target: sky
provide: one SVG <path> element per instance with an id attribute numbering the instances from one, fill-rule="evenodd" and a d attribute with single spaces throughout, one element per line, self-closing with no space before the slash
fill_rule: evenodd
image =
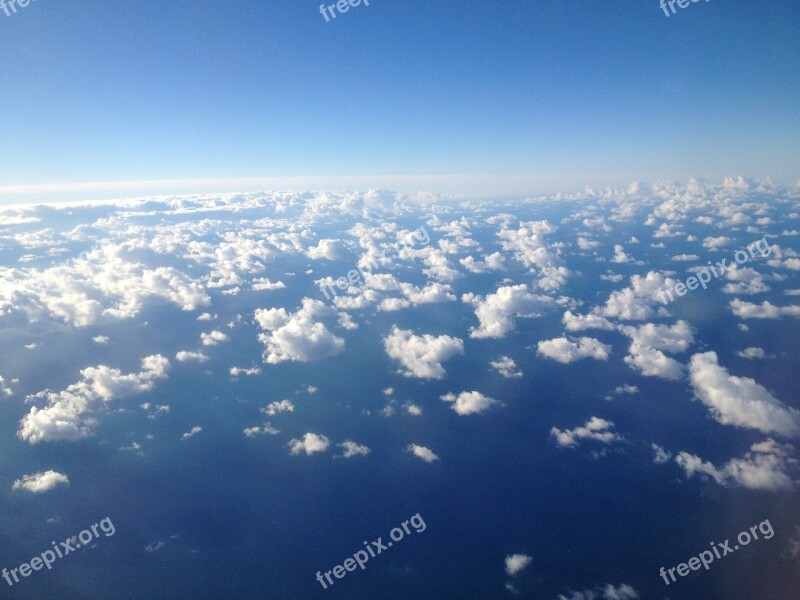
<path id="1" fill-rule="evenodd" d="M 799 178 L 800 130 L 800 4 L 787 0 L 765 3 L 736 0 L 696 2 L 668 17 L 655 1 L 449 2 L 371 0 L 327 23 L 313 1 L 147 2 L 39 0 L 7 17 L 0 11 L 0 92 L 4 109 L 0 124 L 0 202 L 5 204 L 163 193 L 311 188 L 425 190 L 464 195 L 536 194 L 645 181 L 746 175 L 793 183 Z"/>

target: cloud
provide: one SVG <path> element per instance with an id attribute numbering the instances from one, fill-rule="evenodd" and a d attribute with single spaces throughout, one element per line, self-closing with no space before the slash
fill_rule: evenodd
<path id="1" fill-rule="evenodd" d="M 69 480 L 67 476 L 52 470 L 47 470 L 49 471 L 26 475 L 19 479 L 13 482 L 12 491 L 24 490 L 32 493 L 42 493 L 53 489 L 61 485 L 69 485 Z"/>
<path id="2" fill-rule="evenodd" d="M 4 397 L 8 397 L 13 395 L 13 391 L 8 387 L 4 378 L 0 375 L 0 398 Z"/>
<path id="3" fill-rule="evenodd" d="M 766 433 L 775 433 L 788 437 L 797 437 L 800 433 L 800 410 L 785 406 L 763 387 L 750 378 L 744 378 L 730 375 L 726 369 L 718 364 L 718 357 L 714 351 L 693 355 L 690 364 L 690 380 L 695 396 L 709 408 L 714 419 L 723 424 L 753 429 Z"/>
<path id="4" fill-rule="evenodd" d="M 602 343 L 598 340 L 588 337 L 583 337 L 573 340 L 564 337 L 548 340 L 540 341 L 537 346 L 537 354 L 557 361 L 566 364 L 586 358 L 592 358 L 603 361 L 608 360 L 612 347 Z"/>
<path id="5" fill-rule="evenodd" d="M 188 432 L 183 434 L 182 439 L 187 439 L 192 437 L 202 432 L 203 428 L 199 426 L 195 426 Z"/>
<path id="6" fill-rule="evenodd" d="M 280 431 L 274 427 L 268 421 L 261 427 L 257 427 L 259 426 L 244 429 L 243 432 L 247 437 L 255 437 L 259 435 L 276 435 L 280 433 Z"/>
<path id="7" fill-rule="evenodd" d="M 567 310 L 564 314 L 562 321 L 567 331 L 575 332 L 592 329 L 607 330 L 614 330 L 615 326 L 608 320 L 603 317 L 596 314 L 580 315 L 573 314 L 571 311 Z"/>
<path id="8" fill-rule="evenodd" d="M 278 364 L 285 361 L 293 361 L 306 363 L 313 362 L 339 354 L 344 349 L 345 341 L 331 333 L 323 323 L 313 320 L 320 317 L 332 317 L 338 314 L 336 310 L 317 300 L 304 298 L 300 310 L 290 315 L 284 308 L 261 309 L 255 310 L 255 318 L 260 327 L 270 333 L 260 334 L 258 338 L 265 346 L 264 361 L 268 364 Z"/>
<path id="9" fill-rule="evenodd" d="M 532 557 L 524 554 L 512 554 L 505 557 L 505 571 L 510 576 L 515 576 L 527 567 L 529 566 L 532 561 Z"/>
<path id="10" fill-rule="evenodd" d="M 389 357 L 400 362 L 404 369 L 400 371 L 404 376 L 428 379 L 440 379 L 444 377 L 445 371 L 441 364 L 454 356 L 464 352 L 463 340 L 445 335 L 436 337 L 429 334 L 421 336 L 414 335 L 411 330 L 403 330 L 394 325 L 389 335 L 384 338 L 384 348 Z"/>
<path id="11" fill-rule="evenodd" d="M 666 277 L 662 274 L 651 270 L 644 278 L 638 275 L 631 276 L 631 286 L 612 292 L 604 307 L 595 310 L 604 317 L 626 320 L 645 320 L 653 317 L 657 314 L 653 307 L 661 303 L 658 297 L 659 290 L 673 288 L 678 282 L 670 277 Z"/>
<path id="12" fill-rule="evenodd" d="M 520 285 L 500 287 L 494 294 L 489 294 L 486 298 L 470 293 L 462 295 L 462 301 L 475 307 L 475 313 L 480 325 L 478 328 L 470 328 L 470 338 L 501 338 L 515 329 L 514 318 L 529 318 L 540 317 L 555 306 L 555 301 L 551 298 L 530 293 L 525 283 Z"/>
<path id="13" fill-rule="evenodd" d="M 372 451 L 367 446 L 358 444 L 350 440 L 346 440 L 338 445 L 344 449 L 342 456 L 344 458 L 351 458 L 357 456 L 367 456 Z"/>
<path id="14" fill-rule="evenodd" d="M 633 263 L 634 259 L 627 255 L 622 245 L 617 244 L 614 248 L 615 253 L 613 259 L 612 257 L 611 262 L 619 264 Z"/>
<path id="15" fill-rule="evenodd" d="M 202 363 L 206 363 L 210 358 L 202 352 L 183 351 L 179 351 L 176 355 L 176 360 L 180 362 L 187 362 L 192 361 Z"/>
<path id="16" fill-rule="evenodd" d="M 620 331 L 630 338 L 629 354 L 624 360 L 630 366 L 646 376 L 654 376 L 672 380 L 677 380 L 683 377 L 684 366 L 675 360 L 666 356 L 663 352 L 676 353 L 686 351 L 694 340 L 692 327 L 685 321 L 681 320 L 671 326 L 653 324 L 649 323 L 638 327 L 620 326 Z"/>
<path id="17" fill-rule="evenodd" d="M 442 401 L 453 403 L 451 407 L 456 413 L 462 416 L 473 414 L 481 414 L 485 412 L 495 405 L 502 405 L 502 403 L 492 398 L 488 397 L 477 391 L 461 392 L 457 397 L 453 392 L 439 397 Z"/>
<path id="18" fill-rule="evenodd" d="M 677 262 L 690 262 L 697 261 L 701 258 L 697 255 L 693 254 L 680 254 L 672 257 L 671 260 Z"/>
<path id="19" fill-rule="evenodd" d="M 516 259 L 518 260 L 538 276 L 537 288 L 547 291 L 556 291 L 564 285 L 570 274 L 568 270 L 563 266 L 559 250 L 553 246 L 548 246 L 544 236 L 555 232 L 556 228 L 546 221 L 520 222 L 517 230 L 502 228 L 497 235 L 502 241 L 503 249 L 513 251 Z"/>
<path id="20" fill-rule="evenodd" d="M 762 359 L 766 357 L 766 353 L 762 348 L 758 347 L 749 347 L 741 351 L 737 351 L 737 356 L 751 360 L 758 359 Z"/>
<path id="21" fill-rule="evenodd" d="M 680 452 L 675 458 L 676 463 L 682 468 L 688 478 L 698 475 L 711 477 L 717 484 L 727 487 L 743 487 L 749 489 L 777 491 L 793 489 L 794 483 L 788 471 L 796 469 L 798 461 L 790 456 L 793 449 L 792 445 L 780 445 L 771 438 L 753 445 L 743 458 L 734 458 L 718 468 L 710 462 L 705 462 L 698 456 L 685 452 Z"/>
<path id="22" fill-rule="evenodd" d="M 672 458 L 672 454 L 664 449 L 663 447 L 657 444 L 653 443 L 651 446 L 654 453 L 654 457 L 653 462 L 656 464 L 666 464 Z"/>
<path id="23" fill-rule="evenodd" d="M 243 375 L 246 376 L 252 376 L 260 374 L 261 370 L 258 366 L 254 366 L 247 368 L 234 366 L 229 369 L 229 373 L 231 377 L 235 379 Z"/>
<path id="24" fill-rule="evenodd" d="M 221 342 L 228 341 L 229 337 L 223 332 L 218 330 L 214 330 L 209 333 L 201 333 L 201 341 L 204 346 L 215 346 Z"/>
<path id="25" fill-rule="evenodd" d="M 330 239 L 321 239 L 317 246 L 308 248 L 306 255 L 313 260 L 323 259 L 332 260 L 340 260 L 346 258 L 347 254 L 340 240 Z"/>
<path id="26" fill-rule="evenodd" d="M 32 444 L 43 441 L 76 440 L 92 435 L 96 419 L 86 416 L 98 405 L 108 403 L 115 399 L 145 392 L 153 388 L 157 380 L 165 378 L 169 367 L 169 361 L 161 355 L 152 355 L 141 360 L 141 371 L 124 375 L 118 370 L 102 365 L 81 370 L 82 380 L 69 386 L 64 391 L 56 392 L 45 390 L 27 398 L 27 401 L 46 400 L 48 405 L 44 408 L 32 407 L 29 413 L 21 420 L 18 436 Z"/>
<path id="27" fill-rule="evenodd" d="M 630 585 L 622 584 L 618 587 L 608 583 L 605 587 L 600 587 L 593 589 L 589 589 L 582 591 L 571 591 L 569 596 L 559 595 L 556 600 L 637 600 L 640 596 Z"/>
<path id="28" fill-rule="evenodd" d="M 288 443 L 291 455 L 297 455 L 304 452 L 308 455 L 327 451 L 330 444 L 329 440 L 326 436 L 308 432 L 304 435 L 302 439 L 293 439 Z"/>
<path id="29" fill-rule="evenodd" d="M 262 408 L 260 411 L 270 416 L 273 416 L 281 412 L 294 412 L 295 407 L 292 402 L 287 399 L 283 399 L 283 400 L 270 403 L 266 408 Z"/>
<path id="30" fill-rule="evenodd" d="M 439 457 L 428 448 L 413 443 L 407 446 L 406 450 L 426 462 L 430 463 L 439 460 Z"/>
<path id="31" fill-rule="evenodd" d="M 253 291 L 271 291 L 283 289 L 287 286 L 281 281 L 272 282 L 269 278 L 258 278 L 252 280 L 251 284 Z"/>
<path id="32" fill-rule="evenodd" d="M 625 384 L 625 385 L 616 387 L 613 391 L 604 397 L 605 400 L 609 401 L 613 399 L 614 397 L 622 395 L 631 395 L 639 393 L 639 389 L 636 385 Z"/>
<path id="33" fill-rule="evenodd" d="M 518 378 L 523 376 L 523 372 L 519 370 L 514 360 L 507 356 L 502 356 L 498 359 L 490 362 L 490 366 L 494 369 L 501 375 L 506 378 Z"/>
<path id="34" fill-rule="evenodd" d="M 763 301 L 760 305 L 740 300 L 738 298 L 730 301 L 730 306 L 734 314 L 741 319 L 777 319 L 783 316 L 789 316 L 800 317 L 800 305 L 792 305 L 781 307 L 776 306 L 767 301 Z"/>
<path id="35" fill-rule="evenodd" d="M 610 430 L 615 426 L 612 422 L 593 416 L 582 426 L 569 430 L 560 430 L 555 427 L 551 429 L 551 437 L 555 438 L 557 444 L 562 447 L 577 447 L 581 440 L 594 440 L 602 443 L 609 444 L 616 441 L 621 441 L 623 438 Z"/>
<path id="36" fill-rule="evenodd" d="M 722 247 L 728 245 L 734 241 L 732 238 L 724 236 L 717 237 L 705 237 L 702 244 L 704 248 L 711 250 L 717 250 Z"/>
<path id="37" fill-rule="evenodd" d="M 110 338 L 106 336 L 100 335 L 92 337 L 92 341 L 95 343 L 102 345 L 108 344 L 110 342 Z"/>

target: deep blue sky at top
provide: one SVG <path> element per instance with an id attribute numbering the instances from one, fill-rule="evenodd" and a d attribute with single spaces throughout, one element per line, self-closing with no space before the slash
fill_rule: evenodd
<path id="1" fill-rule="evenodd" d="M 655 0 L 373 0 L 326 24 L 316 0 L 145 1 L 135 0 L 39 0 L 8 18 L 0 11 L 0 186 L 69 182 L 285 176 L 484 173 L 495 175 L 558 173 L 578 187 L 590 183 L 746 174 L 793 182 L 800 174 L 800 4 L 795 0 L 716 0 L 695 2 L 667 19 Z"/>

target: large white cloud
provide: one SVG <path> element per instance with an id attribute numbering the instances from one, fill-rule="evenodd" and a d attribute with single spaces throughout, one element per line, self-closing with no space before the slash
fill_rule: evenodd
<path id="1" fill-rule="evenodd" d="M 325 436 L 309 432 L 304 435 L 302 439 L 292 439 L 288 444 L 291 455 L 297 455 L 301 453 L 308 455 L 324 452 L 328 450 L 331 441 Z"/>
<path id="2" fill-rule="evenodd" d="M 96 420 L 89 415 L 100 403 L 107 403 L 115 399 L 145 392 L 153 388 L 157 380 L 166 377 L 170 362 L 160 354 L 144 358 L 141 362 L 141 371 L 123 375 L 120 370 L 101 365 L 81 370 L 82 380 L 59 392 L 45 390 L 27 398 L 28 401 L 47 400 L 47 405 L 43 408 L 32 407 L 29 413 L 21 420 L 18 436 L 32 444 L 44 441 L 75 440 L 91 436 Z"/>
<path id="3" fill-rule="evenodd" d="M 259 309 L 255 311 L 255 318 L 260 327 L 270 333 L 259 334 L 258 339 L 265 345 L 264 362 L 271 364 L 276 364 L 286 361 L 309 362 L 317 361 L 340 353 L 344 349 L 345 341 L 330 332 L 323 323 L 314 320 L 315 318 L 337 316 L 336 310 L 317 300 L 305 298 L 300 309 L 291 315 L 283 308 Z"/>
<path id="4" fill-rule="evenodd" d="M 675 460 L 689 478 L 697 474 L 710 477 L 718 484 L 724 486 L 741 486 L 749 489 L 768 490 L 789 490 L 795 485 L 791 472 L 797 470 L 798 461 L 791 456 L 793 446 L 777 444 L 773 439 L 768 439 L 763 442 L 753 444 L 743 458 L 734 458 L 718 468 L 713 463 L 704 461 L 699 456 L 684 452 L 678 453 Z"/>
<path id="5" fill-rule="evenodd" d="M 557 361 L 566 364 L 586 358 L 592 358 L 607 361 L 612 350 L 611 346 L 602 343 L 596 339 L 588 337 L 582 337 L 575 340 L 564 337 L 549 340 L 539 341 L 537 347 L 537 354 Z"/>
<path id="6" fill-rule="evenodd" d="M 645 277 L 637 275 L 631 276 L 631 286 L 612 292 L 605 305 L 597 310 L 602 316 L 627 320 L 645 320 L 656 316 L 657 312 L 654 307 L 663 303 L 659 297 L 659 291 L 673 288 L 679 282 L 656 271 L 649 271 Z M 660 307 L 659 313 L 666 314 L 665 309 Z"/>
<path id="7" fill-rule="evenodd" d="M 519 222 L 519 229 L 502 228 L 497 235 L 502 241 L 503 249 L 514 252 L 515 258 L 529 268 L 538 276 L 537 287 L 548 292 L 556 291 L 565 284 L 570 274 L 560 257 L 560 250 L 556 247 L 547 243 L 546 236 L 555 232 L 556 228 L 547 221 L 532 221 L 528 222 Z"/>
<path id="8" fill-rule="evenodd" d="M 775 433 L 789 437 L 797 437 L 800 433 L 800 410 L 785 406 L 764 388 L 752 379 L 730 375 L 726 369 L 718 364 L 718 358 L 716 352 L 708 352 L 693 355 L 690 364 L 690 380 L 695 396 L 709 408 L 713 417 L 722 424 L 754 429 L 767 433 Z"/>
<path id="9" fill-rule="evenodd" d="M 556 305 L 552 298 L 531 293 L 525 284 L 501 287 L 494 293 L 489 295 L 484 298 L 471 293 L 462 295 L 462 301 L 475 307 L 475 313 L 480 325 L 478 328 L 470 328 L 470 337 L 477 338 L 501 338 L 515 329 L 515 317 L 533 318 L 541 316 Z"/>
<path id="10" fill-rule="evenodd" d="M 12 488 L 14 491 L 21 490 L 27 491 L 33 493 L 42 493 L 50 490 L 62 485 L 69 485 L 69 480 L 67 476 L 52 470 L 32 474 L 26 475 L 19 479 L 13 482 Z"/>
<path id="11" fill-rule="evenodd" d="M 789 316 L 800 317 L 800 305 L 776 306 L 768 301 L 764 301 L 760 304 L 756 304 L 741 300 L 737 299 L 731 300 L 730 305 L 732 312 L 738 317 L 742 319 L 777 319 L 783 316 Z"/>
<path id="12" fill-rule="evenodd" d="M 665 355 L 664 352 L 677 353 L 686 351 L 693 342 L 694 337 L 692 327 L 686 322 L 682 320 L 671 326 L 661 325 L 649 323 L 638 327 L 620 326 L 619 330 L 631 339 L 629 354 L 624 361 L 645 376 L 654 376 L 674 380 L 682 379 L 684 369 L 683 365 L 677 361 Z"/>
<path id="13" fill-rule="evenodd" d="M 441 363 L 464 352 L 463 343 L 461 339 L 445 335 L 435 336 L 428 334 L 419 337 L 409 330 L 403 330 L 394 325 L 389 334 L 384 339 L 384 348 L 389 357 L 400 362 L 404 369 L 400 371 L 404 376 L 428 379 L 442 379 L 446 373 Z"/>

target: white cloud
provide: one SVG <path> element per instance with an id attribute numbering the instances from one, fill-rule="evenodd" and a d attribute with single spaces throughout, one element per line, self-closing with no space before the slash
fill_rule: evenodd
<path id="1" fill-rule="evenodd" d="M 729 244 L 735 241 L 729 237 L 723 236 L 717 237 L 708 237 L 704 238 L 703 243 L 703 247 L 710 250 L 716 250 Z"/>
<path id="2" fill-rule="evenodd" d="M 766 353 L 762 348 L 758 347 L 749 347 L 745 349 L 736 353 L 740 357 L 745 358 L 751 360 L 758 359 L 762 359 L 766 357 Z"/>
<path id="3" fill-rule="evenodd" d="M 532 561 L 532 557 L 524 554 L 513 554 L 511 555 L 507 555 L 505 559 L 505 571 L 510 576 L 515 576 L 527 567 L 529 566 Z"/>
<path id="4" fill-rule="evenodd" d="M 411 444 L 407 446 L 406 450 L 424 461 L 430 463 L 440 459 L 434 452 L 432 452 L 429 448 L 415 444 Z"/>
<path id="5" fill-rule="evenodd" d="M 180 362 L 186 362 L 193 361 L 201 363 L 207 362 L 210 358 L 202 352 L 183 351 L 179 351 L 176 355 L 176 360 Z"/>
<path id="6" fill-rule="evenodd" d="M 606 395 L 604 399 L 611 401 L 614 397 L 622 395 L 631 395 L 639 393 L 639 389 L 636 385 L 625 384 L 625 385 L 616 387 L 610 394 Z"/>
<path id="7" fill-rule="evenodd" d="M 574 332 L 592 329 L 607 330 L 614 330 L 615 326 L 608 320 L 603 317 L 596 314 L 578 315 L 568 310 L 564 314 L 562 321 L 565 326 L 566 330 Z"/>
<path id="8" fill-rule="evenodd" d="M 261 370 L 258 366 L 253 366 L 248 368 L 238 367 L 234 366 L 229 369 L 229 373 L 232 378 L 237 378 L 243 375 L 246 376 L 252 376 L 260 374 Z"/>
<path id="9" fill-rule="evenodd" d="M 321 239 L 317 246 L 308 248 L 306 255 L 313 260 L 323 259 L 332 260 L 340 260 L 346 257 L 347 254 L 340 240 L 330 239 Z"/>
<path id="10" fill-rule="evenodd" d="M 638 275 L 631 276 L 631 286 L 613 292 L 608 299 L 604 307 L 596 309 L 602 316 L 627 320 L 643 320 L 651 318 L 657 314 L 653 307 L 661 303 L 658 296 L 659 290 L 673 288 L 678 282 L 670 277 L 666 277 L 662 274 L 651 270 L 644 278 Z"/>
<path id="11" fill-rule="evenodd" d="M 195 426 L 188 432 L 183 434 L 182 439 L 187 439 L 192 437 L 202 432 L 203 428 L 199 426 Z"/>
<path id="12" fill-rule="evenodd" d="M 501 338 L 515 329 L 514 318 L 530 318 L 539 317 L 555 306 L 555 301 L 551 298 L 530 293 L 525 283 L 520 285 L 500 287 L 494 294 L 490 294 L 486 298 L 470 293 L 462 295 L 462 301 L 475 307 L 475 313 L 481 326 L 477 328 L 470 328 L 470 338 Z"/>
<path id="13" fill-rule="evenodd" d="M 682 320 L 671 326 L 651 324 L 642 325 L 638 327 L 620 326 L 620 330 L 631 339 L 628 356 L 624 359 L 627 364 L 646 376 L 654 376 L 674 380 L 683 378 L 683 365 L 675 360 L 666 356 L 663 352 L 676 353 L 686 351 L 694 341 L 692 328 L 686 321 Z"/>
<path id="14" fill-rule="evenodd" d="M 280 431 L 274 427 L 268 421 L 261 427 L 257 427 L 259 426 L 244 429 L 243 432 L 247 437 L 255 437 L 259 435 L 276 435 L 280 433 Z"/>
<path id="15" fill-rule="evenodd" d="M 654 454 L 653 462 L 656 464 L 666 464 L 672 458 L 672 454 L 664 449 L 664 448 L 657 444 L 653 443 L 651 446 L 653 450 Z"/>
<path id="16" fill-rule="evenodd" d="M 767 301 L 763 301 L 760 305 L 740 300 L 738 298 L 730 301 L 730 306 L 734 314 L 741 319 L 777 319 L 783 316 L 791 316 L 800 317 L 800 305 L 792 305 L 781 307 L 776 306 Z"/>
<path id="17" fill-rule="evenodd" d="M 612 347 L 602 343 L 598 340 L 588 337 L 583 337 L 573 340 L 564 337 L 548 340 L 540 341 L 537 346 L 537 354 L 557 361 L 566 364 L 586 358 L 593 358 L 599 360 L 608 360 Z"/>
<path id="18" fill-rule="evenodd" d="M 562 447 L 577 447 L 581 440 L 593 440 L 607 444 L 624 439 L 611 431 L 614 425 L 612 422 L 593 416 L 582 426 L 569 430 L 560 430 L 555 427 L 551 428 L 551 436 L 555 439 L 557 444 Z"/>
<path id="19" fill-rule="evenodd" d="M 50 490 L 62 485 L 69 485 L 69 480 L 67 476 L 52 470 L 47 470 L 49 471 L 26 475 L 14 482 L 11 489 L 15 491 L 22 490 L 34 493 L 42 493 Z"/>
<path id="20" fill-rule="evenodd" d="M 9 396 L 13 395 L 13 391 L 8 387 L 5 380 L 3 376 L 0 376 L 0 398 Z"/>
<path id="21" fill-rule="evenodd" d="M 367 456 L 372 451 L 367 446 L 358 444 L 350 440 L 346 440 L 338 445 L 345 450 L 342 455 L 343 458 L 351 458 L 357 456 Z"/>
<path id="22" fill-rule="evenodd" d="M 690 262 L 697 261 L 701 258 L 697 255 L 693 254 L 680 254 L 672 257 L 671 260 L 677 262 Z"/>
<path id="23" fill-rule="evenodd" d="M 105 345 L 109 343 L 110 342 L 110 338 L 106 336 L 100 335 L 96 336 L 95 335 L 92 339 L 93 342 L 101 345 Z"/>
<path id="24" fill-rule="evenodd" d="M 538 277 L 537 287 L 546 291 L 556 291 L 565 284 L 570 272 L 563 266 L 558 249 L 554 246 L 548 246 L 544 236 L 555 232 L 556 228 L 546 221 L 537 221 L 533 222 L 520 222 L 518 230 L 504 228 L 497 233 L 502 242 L 503 249 L 513 251 L 516 258 L 535 273 Z"/>
<path id="25" fill-rule="evenodd" d="M 290 315 L 284 308 L 261 309 L 255 310 L 255 318 L 260 327 L 270 333 L 259 334 L 259 340 L 265 345 L 264 360 L 267 364 L 277 364 L 284 361 L 313 362 L 338 354 L 344 349 L 345 341 L 331 333 L 323 323 L 314 320 L 315 318 L 337 316 L 337 311 L 319 301 L 304 297 L 301 309 Z"/>
<path id="26" fill-rule="evenodd" d="M 495 405 L 502 405 L 502 403 L 492 398 L 488 397 L 477 391 L 462 392 L 457 396 L 452 392 L 439 397 L 442 401 L 453 403 L 451 407 L 456 413 L 462 416 L 473 414 L 481 414 L 485 412 Z"/>
<path id="27" fill-rule="evenodd" d="M 518 378 L 523 376 L 522 371 L 518 369 L 514 360 L 507 356 L 502 356 L 498 359 L 490 362 L 490 366 L 494 369 L 501 375 L 506 378 Z"/>
<path id="28" fill-rule="evenodd" d="M 142 371 L 123 375 L 120 370 L 101 365 L 84 369 L 80 372 L 83 379 L 59 392 L 45 390 L 27 398 L 27 401 L 47 400 L 47 406 L 43 408 L 32 407 L 29 413 L 21 420 L 18 436 L 32 444 L 44 441 L 75 440 L 91 436 L 97 420 L 87 415 L 99 404 L 106 404 L 117 398 L 133 395 L 148 391 L 154 387 L 156 380 L 166 378 L 170 362 L 162 355 L 153 355 L 143 359 L 141 363 Z"/>
<path id="29" fill-rule="evenodd" d="M 635 260 L 628 255 L 627 255 L 622 245 L 617 244 L 614 248 L 615 253 L 613 259 L 612 257 L 611 262 L 619 264 L 631 263 Z"/>
<path id="30" fill-rule="evenodd" d="M 406 402 L 403 406 L 407 414 L 414 416 L 421 416 L 423 413 L 423 409 L 419 406 L 409 402 Z"/>
<path id="31" fill-rule="evenodd" d="M 204 346 L 215 346 L 221 342 L 228 341 L 229 337 L 223 332 L 218 330 L 214 330 L 209 333 L 201 333 L 201 341 Z"/>
<path id="32" fill-rule="evenodd" d="M 763 442 L 754 444 L 743 458 L 734 458 L 718 468 L 710 462 L 704 462 L 700 457 L 682 451 L 674 458 L 689 479 L 696 474 L 710 477 L 718 484 L 726 487 L 739 486 L 749 489 L 766 490 L 790 490 L 795 485 L 788 471 L 796 469 L 798 461 L 789 455 L 794 448 L 790 445 L 780 445 L 770 438 Z"/>
<path id="33" fill-rule="evenodd" d="M 571 591 L 569 596 L 565 596 L 561 594 L 557 597 L 557 600 L 637 600 L 640 596 L 630 585 L 622 584 L 618 587 L 608 583 L 605 587 L 600 587 L 593 589 L 589 589 L 582 591 Z"/>
<path id="34" fill-rule="evenodd" d="M 730 375 L 726 369 L 718 364 L 718 357 L 714 351 L 693 355 L 690 364 L 690 380 L 695 396 L 709 408 L 714 418 L 722 424 L 755 429 L 765 433 L 773 432 L 788 437 L 800 436 L 800 410 L 785 406 L 763 387 L 750 378 L 744 378 Z"/>
<path id="35" fill-rule="evenodd" d="M 281 281 L 272 282 L 269 278 L 256 278 L 251 283 L 253 291 L 271 291 L 283 289 L 287 286 Z"/>
<path id="36" fill-rule="evenodd" d="M 266 408 L 262 408 L 260 411 L 270 416 L 273 416 L 279 413 L 284 412 L 294 412 L 295 407 L 292 402 L 287 399 L 283 399 L 283 400 L 270 403 Z"/>
<path id="37" fill-rule="evenodd" d="M 404 376 L 431 379 L 440 379 L 445 376 L 445 371 L 441 364 L 456 355 L 463 354 L 463 340 L 445 335 L 436 337 L 429 334 L 421 336 L 414 335 L 412 331 L 399 329 L 395 324 L 389 335 L 384 338 L 384 348 L 389 357 L 399 361 L 404 368 L 401 372 Z"/>
<path id="38" fill-rule="evenodd" d="M 326 436 L 308 432 L 304 435 L 302 439 L 293 439 L 288 443 L 291 455 L 297 455 L 304 452 L 308 455 L 327 451 L 330 444 L 329 440 Z"/>

